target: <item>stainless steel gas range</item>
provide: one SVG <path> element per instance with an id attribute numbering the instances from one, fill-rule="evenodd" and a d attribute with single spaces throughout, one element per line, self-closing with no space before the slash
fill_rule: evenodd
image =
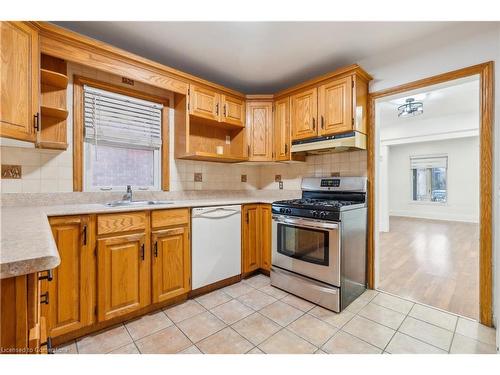
<path id="1" fill-rule="evenodd" d="M 366 290 L 366 238 L 367 220 L 366 195 L 367 181 L 365 177 L 329 177 L 327 178 L 304 178 L 302 182 L 302 199 L 279 201 L 272 203 L 273 222 L 272 231 L 272 256 L 271 285 L 275 286 L 333 311 L 340 312 Z"/>

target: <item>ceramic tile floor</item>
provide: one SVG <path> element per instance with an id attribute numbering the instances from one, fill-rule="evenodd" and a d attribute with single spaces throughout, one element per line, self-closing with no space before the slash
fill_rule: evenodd
<path id="1" fill-rule="evenodd" d="M 269 277 L 258 275 L 239 283 L 111 328 L 77 340 L 58 348 L 58 353 L 244 353 L 252 354 L 271 353 L 307 353 L 312 354 L 347 353 L 495 353 L 495 330 L 481 325 L 473 321 L 369 289 L 341 313 L 337 314 L 270 286 Z"/>

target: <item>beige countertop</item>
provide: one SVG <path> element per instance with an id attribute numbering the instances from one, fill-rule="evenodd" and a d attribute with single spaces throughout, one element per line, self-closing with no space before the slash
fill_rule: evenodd
<path id="1" fill-rule="evenodd" d="M 251 197 L 218 198 L 183 200 L 176 200 L 169 204 L 120 207 L 109 207 L 102 203 L 69 204 L 46 206 L 23 206 L 1 207 L 0 275 L 0 279 L 22 275 L 54 268 L 59 265 L 60 259 L 48 220 L 49 216 L 59 216 L 83 214 L 98 214 L 120 212 L 190 207 L 199 207 L 256 203 L 272 203 L 277 197 L 270 198 L 253 196 Z"/>

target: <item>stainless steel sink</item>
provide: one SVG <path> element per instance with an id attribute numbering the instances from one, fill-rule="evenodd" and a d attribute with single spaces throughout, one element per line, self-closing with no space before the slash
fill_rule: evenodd
<path id="1" fill-rule="evenodd" d="M 140 201 L 118 200 L 109 202 L 105 203 L 105 205 L 111 207 L 132 206 L 156 205 L 173 204 L 173 202 L 172 201 L 160 200 L 146 200 Z"/>

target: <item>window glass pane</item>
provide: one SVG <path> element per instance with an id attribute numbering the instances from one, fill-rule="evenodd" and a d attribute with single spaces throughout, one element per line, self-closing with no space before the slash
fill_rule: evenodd
<path id="1" fill-rule="evenodd" d="M 428 199 L 427 198 L 428 193 L 427 174 L 427 170 L 422 168 L 418 168 L 420 169 L 416 169 L 416 200 L 420 200 L 419 201 Z"/>
<path id="2" fill-rule="evenodd" d="M 97 145 L 94 150 L 94 154 L 91 155 L 92 171 L 92 185 L 96 187 L 107 186 L 123 186 L 127 185 L 140 186 L 154 186 L 154 151 L 150 149 L 143 149 L 119 147 L 104 145 Z"/>
<path id="3" fill-rule="evenodd" d="M 432 168 L 432 183 L 431 200 L 435 202 L 446 202 L 447 197 L 447 193 L 446 168 Z"/>

